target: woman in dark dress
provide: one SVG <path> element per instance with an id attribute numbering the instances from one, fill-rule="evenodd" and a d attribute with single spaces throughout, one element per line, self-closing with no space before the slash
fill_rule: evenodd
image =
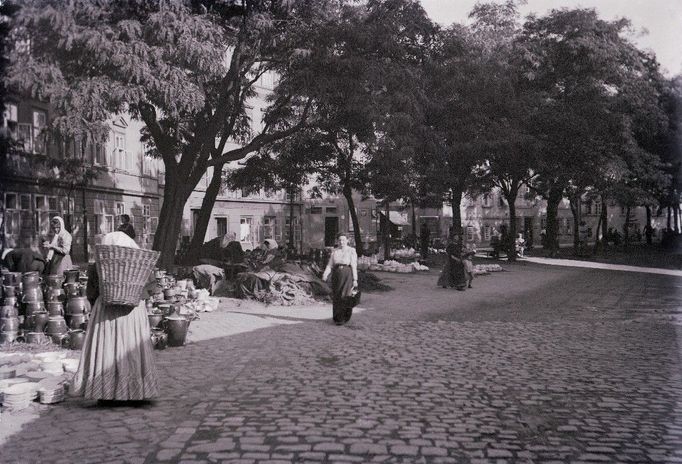
<path id="1" fill-rule="evenodd" d="M 450 242 L 446 248 L 446 261 L 438 281 L 438 285 L 444 288 L 454 287 L 458 290 L 463 291 L 467 288 L 467 280 L 465 267 L 461 255 L 461 245 Z"/>

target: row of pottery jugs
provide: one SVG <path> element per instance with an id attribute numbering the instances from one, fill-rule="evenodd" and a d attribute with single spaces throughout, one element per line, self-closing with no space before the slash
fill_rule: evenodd
<path id="1" fill-rule="evenodd" d="M 47 324 L 50 318 L 49 314 L 45 311 L 39 311 L 29 315 L 25 316 L 24 325 L 24 332 L 44 332 Z"/>

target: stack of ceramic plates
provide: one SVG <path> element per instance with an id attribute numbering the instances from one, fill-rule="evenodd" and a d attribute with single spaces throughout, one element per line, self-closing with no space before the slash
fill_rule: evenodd
<path id="1" fill-rule="evenodd" d="M 46 372 L 41 371 L 37 370 L 39 371 L 34 371 L 28 372 L 23 375 L 23 377 L 31 381 L 36 381 L 36 382 L 46 378 L 51 377 L 51 374 Z"/>
<path id="2" fill-rule="evenodd" d="M 0 402 L 1 404 L 3 400 L 4 390 L 9 387 L 16 384 L 21 383 L 25 383 L 27 379 L 21 378 L 14 378 L 10 379 L 0 380 Z"/>
<path id="3" fill-rule="evenodd" d="M 79 359 L 67 358 L 62 360 L 62 363 L 64 371 L 70 373 L 74 373 L 77 371 L 79 364 Z"/>
<path id="4" fill-rule="evenodd" d="M 35 399 L 37 391 L 37 384 L 32 382 L 25 382 L 23 383 L 18 383 L 10 386 L 4 389 L 3 404 L 4 407 L 11 411 L 15 411 L 22 410 L 28 407 L 33 400 Z"/>
<path id="5" fill-rule="evenodd" d="M 56 375 L 60 375 L 63 371 L 62 360 L 58 359 L 56 360 L 46 361 L 42 362 L 40 366 L 43 371 L 48 374 Z"/>
<path id="6" fill-rule="evenodd" d="M 57 403 L 63 401 L 65 392 L 62 384 L 59 379 L 56 379 L 46 379 L 40 382 L 38 390 L 40 403 L 47 404 Z"/>
<path id="7" fill-rule="evenodd" d="M 16 376 L 16 368 L 9 366 L 4 366 L 0 367 L 0 380 L 3 380 L 13 378 Z"/>

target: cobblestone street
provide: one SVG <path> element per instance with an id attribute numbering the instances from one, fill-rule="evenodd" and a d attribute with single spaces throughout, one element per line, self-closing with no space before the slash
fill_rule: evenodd
<path id="1" fill-rule="evenodd" d="M 205 314 L 193 326 L 193 341 L 185 347 L 156 351 L 163 395 L 153 406 L 104 408 L 75 399 L 42 409 L 41 415 L 6 440 L 0 449 L 1 462 L 111 463 L 116 462 L 226 462 L 255 463 L 324 462 L 447 463 L 472 462 L 682 462 L 682 279 L 676 276 L 548 266 L 521 262 L 503 265 L 508 271 L 475 279 L 473 289 L 462 293 L 436 287 L 437 272 L 414 275 L 377 273 L 395 291 L 363 295 L 362 308 L 345 328 L 332 325 L 329 306 L 293 311 L 275 306 L 260 312 L 241 308 Z"/>

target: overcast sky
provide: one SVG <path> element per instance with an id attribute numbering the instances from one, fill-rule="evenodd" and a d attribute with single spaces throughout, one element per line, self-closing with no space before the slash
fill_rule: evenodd
<path id="1" fill-rule="evenodd" d="M 523 15 L 533 12 L 542 15 L 553 9 L 565 7 L 569 8 L 578 7 L 595 8 L 603 19 L 613 19 L 623 17 L 630 19 L 635 33 L 632 39 L 640 48 L 653 50 L 662 66 L 664 73 L 668 76 L 682 73 L 682 0 L 529 0 L 520 9 Z M 431 19 L 445 26 L 455 22 L 466 22 L 468 14 L 477 0 L 420 0 Z"/>

